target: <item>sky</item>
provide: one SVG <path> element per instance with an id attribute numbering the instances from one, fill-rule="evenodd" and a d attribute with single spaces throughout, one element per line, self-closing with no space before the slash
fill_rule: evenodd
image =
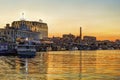
<path id="1" fill-rule="evenodd" d="M 56 36 L 62 36 L 62 34 L 69 34 L 69 33 L 73 34 L 77 36 L 79 35 L 79 30 L 82 26 L 83 36 L 87 35 L 88 36 L 96 36 L 98 40 L 107 40 L 107 39 L 111 40 L 120 39 L 120 0 L 0 0 L 0 26 L 1 28 L 5 26 L 6 23 L 10 23 L 13 21 L 20 20 L 21 16 L 21 15 L 24 11 L 25 15 L 25 19 L 28 20 L 33 21 L 37 21 L 40 19 L 44 20 L 42 21 L 48 24 L 48 29 L 49 27 L 48 34 L 49 32 L 49 37 Z"/>

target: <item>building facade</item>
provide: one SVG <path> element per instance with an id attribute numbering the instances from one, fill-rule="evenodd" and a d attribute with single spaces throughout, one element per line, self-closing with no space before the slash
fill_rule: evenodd
<path id="1" fill-rule="evenodd" d="M 16 21 L 12 22 L 12 23 L 11 27 L 9 24 L 6 24 L 5 28 L 1 28 L 0 31 L 0 35 L 1 37 L 5 37 L 6 40 L 10 42 L 15 42 L 17 38 L 28 38 L 32 40 L 37 40 L 42 39 L 46 37 L 48 37 L 48 27 L 46 23 L 39 22 L 33 21 L 28 21 L 23 20 L 19 21 Z"/>
<path id="2" fill-rule="evenodd" d="M 12 27 L 13 27 L 20 30 L 26 30 L 24 31 L 28 30 L 27 31 L 35 32 L 39 32 L 40 34 L 39 38 L 41 39 L 47 37 L 48 37 L 48 28 L 47 24 L 42 22 L 36 21 L 28 21 L 23 20 L 19 21 L 16 21 L 12 22 Z"/>
<path id="3" fill-rule="evenodd" d="M 84 36 L 83 39 L 84 42 L 89 45 L 97 43 L 96 42 L 96 37 L 92 36 Z"/>

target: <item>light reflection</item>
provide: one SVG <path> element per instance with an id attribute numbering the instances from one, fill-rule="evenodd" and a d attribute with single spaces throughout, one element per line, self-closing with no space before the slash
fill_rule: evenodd
<path id="1" fill-rule="evenodd" d="M 56 54 L 56 52 L 51 52 L 53 53 L 49 53 L 48 58 L 48 63 L 49 61 L 48 66 L 48 74 L 51 74 L 57 77 L 49 77 L 50 79 L 51 80 L 57 79 L 58 78 L 62 80 L 74 80 L 72 79 L 76 80 L 80 80 L 80 71 L 81 73 L 80 69 L 81 71 L 80 66 L 80 56 L 79 58 L 80 54 L 74 54 L 74 52 L 70 53 L 72 52 L 68 52 L 59 54 L 60 53 Z M 58 75 L 60 76 L 57 76 Z"/>
<path id="2" fill-rule="evenodd" d="M 120 78 L 120 55 L 119 57 L 120 52 L 118 51 L 104 51 L 100 50 L 102 51 L 69 51 L 51 52 L 43 52 L 37 53 L 37 55 L 35 57 L 31 58 L 22 58 L 15 56 L 0 56 L 0 79 L 2 80 L 6 80 L 9 76 L 9 80 L 48 80 L 119 80 Z"/>

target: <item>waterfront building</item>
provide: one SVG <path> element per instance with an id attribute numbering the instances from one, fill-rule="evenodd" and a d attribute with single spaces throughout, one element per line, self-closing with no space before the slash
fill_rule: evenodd
<path id="1" fill-rule="evenodd" d="M 76 37 L 74 35 L 70 33 L 71 34 L 63 34 L 63 38 L 71 38 L 72 39 Z"/>
<path id="2" fill-rule="evenodd" d="M 40 34 L 39 38 L 41 39 L 47 37 L 48 37 L 48 28 L 47 23 L 43 23 L 42 21 L 28 21 L 22 20 L 20 21 L 14 21 L 12 22 L 12 26 L 17 29 L 24 30 L 28 30 L 34 32 L 39 32 Z M 22 26 L 22 27 L 21 28 L 21 26 Z"/>
<path id="3" fill-rule="evenodd" d="M 118 38 L 117 40 L 116 38 L 115 43 L 120 45 L 120 40 Z"/>
<path id="4" fill-rule="evenodd" d="M 19 21 L 15 21 L 11 23 L 13 24 L 10 26 L 10 24 L 6 24 L 5 28 L 1 28 L 0 31 L 0 35 L 1 37 L 5 37 L 5 39 L 9 42 L 16 42 L 16 39 L 21 38 L 27 38 L 31 40 L 37 40 L 42 39 L 46 37 L 48 37 L 48 27 L 46 23 L 34 21 L 28 21 L 23 20 Z"/>
<path id="5" fill-rule="evenodd" d="M 83 39 L 84 42 L 89 45 L 94 44 L 95 44 L 96 40 L 96 37 L 92 36 L 84 36 Z"/>
<path id="6" fill-rule="evenodd" d="M 96 41 L 96 37 L 92 36 L 84 36 L 83 39 L 85 41 Z"/>
<path id="7" fill-rule="evenodd" d="M 14 42 L 15 40 L 15 31 L 12 27 L 11 28 L 9 24 L 6 24 L 5 28 L 1 28 L 0 31 L 0 37 L 2 37 L 8 42 Z"/>

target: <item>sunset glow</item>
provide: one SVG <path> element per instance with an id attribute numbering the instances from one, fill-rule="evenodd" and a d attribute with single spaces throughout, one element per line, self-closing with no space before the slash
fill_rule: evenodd
<path id="1" fill-rule="evenodd" d="M 49 32 L 49 37 L 56 36 L 62 37 L 62 34 L 69 34 L 69 33 L 73 34 L 77 36 L 79 35 L 79 29 L 81 25 L 83 32 L 83 36 L 85 35 L 96 36 L 98 40 L 104 40 L 108 39 L 111 40 L 120 39 L 120 4 L 120 0 L 51 0 L 11 0 L 0 0 L 0 8 L 1 12 L 0 19 L 0 27 L 5 27 L 3 26 L 7 23 L 11 23 L 11 22 L 16 20 L 20 20 L 21 16 L 21 12 L 25 12 L 25 16 L 26 20 L 30 20 L 37 21 L 40 19 L 44 20 L 42 21 L 48 24 Z"/>

